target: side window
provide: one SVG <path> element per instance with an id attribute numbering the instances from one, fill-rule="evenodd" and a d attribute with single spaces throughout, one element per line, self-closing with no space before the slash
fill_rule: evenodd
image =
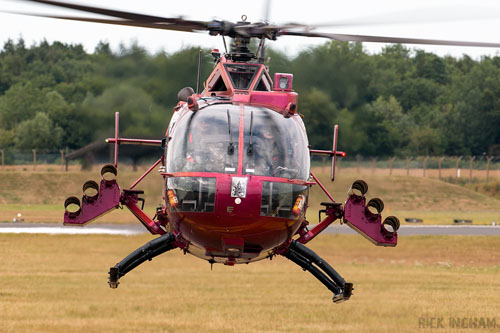
<path id="1" fill-rule="evenodd" d="M 217 71 L 208 83 L 208 91 L 227 91 L 227 88 L 219 71 Z"/>
<path id="2" fill-rule="evenodd" d="M 258 83 L 257 84 L 254 89 L 256 91 L 271 91 L 272 84 L 266 73 L 264 72 L 259 79 Z"/>
<path id="3" fill-rule="evenodd" d="M 262 192 L 260 214 L 262 216 L 280 217 L 287 218 L 292 218 L 297 217 L 293 211 L 293 208 L 300 195 L 302 199 L 308 194 L 308 186 L 277 182 L 270 182 L 264 181 L 262 184 Z"/>
<path id="4" fill-rule="evenodd" d="M 168 187 L 171 194 L 168 194 L 175 197 L 177 202 L 176 211 L 198 212 L 214 212 L 215 202 L 216 178 L 202 177 L 175 177 L 168 179 Z"/>

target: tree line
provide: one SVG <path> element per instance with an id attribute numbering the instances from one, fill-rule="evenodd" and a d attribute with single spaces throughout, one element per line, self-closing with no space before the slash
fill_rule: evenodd
<path id="1" fill-rule="evenodd" d="M 500 57 L 484 57 L 477 61 L 465 55 L 458 59 L 450 56 L 442 57 L 420 50 L 413 50 L 400 45 L 389 45 L 378 54 L 367 54 L 361 43 L 331 42 L 302 51 L 295 58 L 271 49 L 267 53 L 270 72 L 294 73 L 294 88 L 299 94 L 299 111 L 304 117 L 311 146 L 320 149 L 328 149 L 331 145 L 333 124 L 340 124 L 339 148 L 351 154 L 361 154 L 366 156 L 449 155 L 500 155 Z M 186 86 L 196 86 L 198 48 L 187 48 L 171 54 L 164 53 L 150 54 L 138 44 L 112 51 L 107 43 L 100 43 L 93 53 L 86 52 L 81 45 L 42 42 L 28 47 L 20 40 L 7 41 L 0 52 L 0 148 L 41 149 L 79 148 L 95 140 L 113 135 L 114 113 L 119 110 L 121 135 L 132 137 L 162 137 L 177 101 L 177 91 Z M 213 65 L 209 50 L 203 50 L 203 77 L 208 77 Z"/>

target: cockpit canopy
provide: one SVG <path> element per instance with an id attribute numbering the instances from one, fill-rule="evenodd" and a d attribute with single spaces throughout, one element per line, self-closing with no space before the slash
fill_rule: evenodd
<path id="1" fill-rule="evenodd" d="M 226 105 L 214 105 L 195 112 L 189 112 L 179 119 L 172 134 L 172 139 L 168 145 L 167 172 L 209 172 L 235 174 L 239 171 L 243 174 L 308 180 L 310 169 L 308 144 L 307 137 L 302 128 L 301 120 L 296 117 L 286 118 L 274 111 L 260 107 L 245 106 L 244 112 L 240 112 L 240 106 L 230 104 Z M 239 133 L 242 128 L 244 133 Z"/>

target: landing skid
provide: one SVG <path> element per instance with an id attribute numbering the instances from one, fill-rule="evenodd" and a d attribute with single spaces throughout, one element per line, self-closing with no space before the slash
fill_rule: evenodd
<path id="1" fill-rule="evenodd" d="M 338 303 L 348 300 L 352 294 L 353 284 L 347 282 L 325 261 L 313 251 L 302 244 L 294 240 L 292 242 L 284 255 L 289 259 L 301 267 L 304 271 L 307 270 L 314 276 L 333 293 L 333 302 Z"/>
<path id="2" fill-rule="evenodd" d="M 114 266 L 110 268 L 108 282 L 110 287 L 114 289 L 118 287 L 120 278 L 147 260 L 151 260 L 155 257 L 177 247 L 175 244 L 175 236 L 171 233 L 167 233 L 147 243 L 130 254 Z"/>

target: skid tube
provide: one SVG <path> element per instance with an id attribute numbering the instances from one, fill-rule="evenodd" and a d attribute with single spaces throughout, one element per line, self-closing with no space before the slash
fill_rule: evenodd
<path id="1" fill-rule="evenodd" d="M 110 287 L 114 289 L 118 287 L 120 278 L 147 260 L 151 261 L 155 257 L 177 247 L 175 241 L 175 237 L 173 233 L 167 233 L 147 243 L 130 254 L 114 266 L 110 268 L 108 283 Z"/>
<path id="2" fill-rule="evenodd" d="M 345 281 L 329 264 L 316 254 L 316 253 L 299 242 L 293 240 L 287 250 L 284 256 L 298 265 L 305 271 L 309 271 L 314 276 L 334 294 L 332 299 L 334 303 L 339 303 L 348 300 L 352 294 L 353 284 Z"/>

